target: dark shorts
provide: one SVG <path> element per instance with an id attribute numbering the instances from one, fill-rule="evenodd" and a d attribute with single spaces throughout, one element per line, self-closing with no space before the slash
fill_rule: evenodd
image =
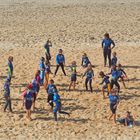
<path id="1" fill-rule="evenodd" d="M 52 108 L 53 106 L 53 94 L 48 94 L 48 98 L 47 101 Z"/>
<path id="2" fill-rule="evenodd" d="M 76 82 L 77 78 L 76 74 L 72 74 L 71 79 L 72 82 Z"/>
<path id="3" fill-rule="evenodd" d="M 26 110 L 30 110 L 32 106 L 32 101 L 30 100 L 26 100 L 25 105 Z"/>
<path id="4" fill-rule="evenodd" d="M 110 105 L 110 109 L 112 113 L 112 114 L 116 114 L 117 107 L 115 108 L 114 109 L 114 105 L 116 105 L 116 103 L 113 104 L 112 102 Z"/>

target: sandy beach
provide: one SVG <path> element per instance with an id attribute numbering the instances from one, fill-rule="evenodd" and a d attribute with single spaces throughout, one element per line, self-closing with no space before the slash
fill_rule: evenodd
<path id="1" fill-rule="evenodd" d="M 3 108 L 4 103 L 2 90 L 0 96 L 0 140 L 27 140 L 25 139 L 38 140 L 78 140 L 76 139 L 86 140 L 140 140 L 140 57 L 140 0 L 120 0 L 116 2 L 115 0 L 42 0 L 0 0 L 0 57 L 0 89 L 3 89 L 3 85 L 6 77 L 7 77 L 7 59 L 11 54 L 14 58 L 14 75 L 11 86 L 11 93 L 13 114 L 8 112 L 4 113 Z M 94 92 L 91 94 L 85 92 L 84 82 L 82 77 L 78 76 L 76 91 L 69 92 L 68 88 L 70 81 L 70 72 L 68 67 L 66 67 L 67 77 L 63 76 L 60 70 L 54 79 L 62 99 L 63 109 L 71 113 L 70 117 L 59 115 L 58 125 L 55 124 L 53 114 L 49 112 L 49 107 L 47 103 L 47 99 L 46 92 L 42 86 L 36 104 L 37 110 L 32 115 L 33 121 L 29 122 L 25 122 L 25 112 L 22 106 L 22 102 L 19 98 L 19 89 L 24 90 L 27 83 L 31 82 L 37 69 L 39 69 L 40 56 L 45 56 L 44 44 L 48 38 L 51 38 L 53 45 L 51 49 L 52 58 L 51 62 L 52 66 L 51 69 L 54 74 L 55 68 L 55 57 L 59 48 L 63 49 L 66 60 L 66 66 L 69 66 L 74 59 L 77 62 L 79 74 L 80 76 L 85 70 L 80 67 L 83 52 L 87 53 L 94 67 L 95 78 L 93 82 L 93 88 Z M 109 99 L 103 100 L 102 97 L 101 86 L 98 90 L 96 86 L 102 79 L 98 77 L 100 71 L 102 70 L 108 73 L 111 69 L 103 67 L 103 57 L 101 43 L 103 36 L 105 32 L 109 32 L 111 37 L 115 41 L 116 45 L 113 51 L 117 51 L 118 62 L 123 65 L 129 79 L 126 83 L 127 89 L 124 89 L 121 82 L 121 91 L 120 95 L 121 101 L 118 108 L 117 117 L 124 115 L 127 110 L 131 111 L 135 116 L 136 122 L 136 126 L 132 128 L 125 127 L 121 125 L 114 125 L 108 119 L 110 111 L 109 108 Z M 53 74 L 49 77 L 53 78 Z"/>

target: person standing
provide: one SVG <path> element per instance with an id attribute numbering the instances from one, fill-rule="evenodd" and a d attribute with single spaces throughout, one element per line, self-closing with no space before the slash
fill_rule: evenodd
<path id="1" fill-rule="evenodd" d="M 6 112 L 7 107 L 9 107 L 9 111 L 12 113 L 11 101 L 10 94 L 10 80 L 11 79 L 7 78 L 4 85 L 4 95 L 5 101 L 4 112 Z"/>
<path id="2" fill-rule="evenodd" d="M 108 56 L 109 66 L 110 68 L 111 66 L 111 50 L 115 47 L 115 43 L 114 42 L 110 37 L 109 33 L 105 33 L 104 38 L 102 42 L 103 53 L 104 57 L 104 67 L 106 67 L 107 59 Z"/>
<path id="3" fill-rule="evenodd" d="M 45 63 L 44 65 L 45 58 L 43 57 L 41 57 L 40 64 L 40 80 L 41 86 L 44 85 L 44 81 L 45 71 Z"/>
<path id="4" fill-rule="evenodd" d="M 113 116 L 114 123 L 116 123 L 116 113 L 117 107 L 119 103 L 119 99 L 120 100 L 118 95 L 117 95 L 115 90 L 113 89 L 112 89 L 109 95 L 110 104 L 111 116 L 109 118 L 110 121 Z"/>
<path id="5" fill-rule="evenodd" d="M 52 47 L 52 41 L 51 43 L 50 39 L 48 39 L 45 45 L 44 46 L 44 47 L 46 51 L 45 53 L 46 57 L 46 60 L 49 64 L 50 59 L 51 60 L 50 47 Z"/>
<path id="6" fill-rule="evenodd" d="M 61 49 L 59 49 L 59 52 L 56 57 L 56 66 L 57 64 L 56 69 L 54 74 L 54 78 L 55 77 L 59 68 L 60 66 L 62 70 L 64 75 L 66 76 L 66 74 L 64 68 L 65 62 L 65 58 L 63 54 L 63 50 Z"/>
<path id="7" fill-rule="evenodd" d="M 13 74 L 13 62 L 12 64 L 13 60 L 13 57 L 11 56 L 9 56 L 8 61 L 8 78 L 10 81 L 11 83 L 11 79 Z"/>

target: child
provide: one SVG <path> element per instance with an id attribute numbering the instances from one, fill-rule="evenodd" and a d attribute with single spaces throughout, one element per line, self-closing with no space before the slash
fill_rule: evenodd
<path id="1" fill-rule="evenodd" d="M 113 86 L 116 85 L 118 89 L 118 94 L 120 91 L 120 86 L 118 82 L 119 76 L 119 72 L 116 68 L 116 66 L 112 66 L 111 73 L 110 74 L 112 75 L 111 82 L 111 89 L 113 89 Z"/>
<path id="2" fill-rule="evenodd" d="M 130 127 L 135 126 L 135 120 L 133 115 L 131 115 L 131 112 L 127 111 L 125 117 L 121 119 L 116 120 L 119 122 L 121 122 L 119 123 L 126 125 L 124 126 L 129 126 Z"/>
<path id="3" fill-rule="evenodd" d="M 35 109 L 35 104 L 38 93 L 39 92 L 38 87 L 38 83 L 36 79 L 35 79 L 33 80 L 32 81 L 32 90 L 34 99 L 33 102 L 33 112 Z"/>
<path id="4" fill-rule="evenodd" d="M 94 76 L 94 72 L 91 65 L 89 65 L 83 76 L 83 77 L 86 76 L 85 84 L 86 88 L 86 91 L 88 91 L 88 83 L 89 83 L 91 94 L 93 92 L 92 85 L 92 80 Z"/>
<path id="5" fill-rule="evenodd" d="M 54 76 L 55 77 L 59 68 L 60 67 L 61 67 L 64 74 L 66 77 L 66 74 L 64 68 L 65 62 L 65 58 L 63 54 L 63 50 L 61 49 L 59 49 L 59 52 L 56 57 L 56 64 L 57 66 L 55 71 Z"/>
<path id="6" fill-rule="evenodd" d="M 50 39 L 48 39 L 44 47 L 46 51 L 45 53 L 46 57 L 46 60 L 49 64 L 50 59 L 51 60 L 50 47 L 52 47 L 52 43 L 51 43 Z"/>
<path id="7" fill-rule="evenodd" d="M 48 95 L 48 102 L 51 107 L 51 112 L 53 109 L 53 100 L 54 92 L 58 90 L 57 89 L 54 83 L 54 81 L 52 78 L 47 86 L 46 90 Z"/>
<path id="8" fill-rule="evenodd" d="M 88 67 L 89 64 L 91 64 L 89 60 L 89 58 L 88 58 L 86 53 L 84 53 L 82 57 L 82 61 L 81 66 L 85 68 Z"/>
<path id="9" fill-rule="evenodd" d="M 103 53 L 104 57 L 104 67 L 106 67 L 107 58 L 108 56 L 109 63 L 109 67 L 111 67 L 111 50 L 115 47 L 115 43 L 114 42 L 110 37 L 109 33 L 105 33 L 104 38 L 102 42 Z M 111 46 L 112 44 L 112 48 Z"/>
<path id="10" fill-rule="evenodd" d="M 77 77 L 77 73 L 76 69 L 77 65 L 76 67 L 76 61 L 73 61 L 71 67 L 70 66 L 72 74 L 71 75 L 71 82 L 69 86 L 69 92 L 71 89 L 72 84 L 73 86 L 73 90 L 75 90 L 76 83 Z"/>
<path id="11" fill-rule="evenodd" d="M 37 94 L 38 92 L 39 94 L 41 81 L 40 76 L 40 70 L 38 70 L 35 75 L 35 79 L 37 83 Z"/>
<path id="12" fill-rule="evenodd" d="M 70 114 L 66 112 L 62 111 L 61 110 L 62 106 L 61 105 L 61 100 L 59 95 L 58 92 L 55 92 L 53 98 L 53 102 L 55 103 L 55 107 L 53 113 L 54 111 L 54 115 L 55 121 L 59 120 L 57 118 L 57 112 L 59 112 L 61 114 L 65 114 L 69 116 Z"/>
<path id="13" fill-rule="evenodd" d="M 11 79 L 13 74 L 13 66 L 12 61 L 13 63 L 13 57 L 11 56 L 9 56 L 8 61 L 8 77 L 11 83 Z"/>
<path id="14" fill-rule="evenodd" d="M 10 93 L 10 80 L 11 79 L 7 78 L 4 85 L 4 96 L 5 100 L 4 113 L 9 105 L 9 109 L 12 114 L 11 102 Z"/>
<path id="15" fill-rule="evenodd" d="M 44 57 L 41 57 L 40 66 L 40 72 L 41 84 L 42 86 L 44 83 L 44 79 L 45 71 L 45 67 L 44 63 L 45 59 Z"/>
<path id="16" fill-rule="evenodd" d="M 44 83 L 45 90 L 48 84 L 49 78 L 49 74 L 51 73 L 50 66 L 50 62 L 49 64 L 46 60 L 45 67 L 45 85 Z"/>
<path id="17" fill-rule="evenodd" d="M 103 80 L 102 81 L 100 84 L 100 85 L 104 84 L 104 86 L 102 88 L 103 95 L 103 99 L 105 99 L 105 91 L 103 90 L 107 89 L 108 91 L 108 96 L 110 92 L 110 85 L 109 76 L 105 75 L 103 71 L 102 70 L 99 74 Z"/>
<path id="18" fill-rule="evenodd" d="M 32 120 L 31 117 L 31 109 L 34 98 L 33 100 L 32 86 L 32 84 L 30 84 L 29 86 L 28 84 L 26 95 L 25 93 L 23 101 L 25 106 L 27 117 L 27 119 Z"/>
<path id="19" fill-rule="evenodd" d="M 118 64 L 119 77 L 121 80 L 123 84 L 124 88 L 126 88 L 125 82 L 124 81 L 124 77 L 128 78 L 127 77 L 126 72 L 122 69 L 122 65 L 120 64 Z"/>
<path id="20" fill-rule="evenodd" d="M 112 66 L 113 65 L 117 65 L 117 59 L 116 54 L 117 56 L 116 52 L 113 52 L 113 57 L 111 61 Z"/>
<path id="21" fill-rule="evenodd" d="M 110 109 L 112 113 L 110 117 L 109 118 L 110 121 L 113 116 L 114 122 L 115 124 L 116 122 L 116 113 L 117 107 L 119 103 L 119 99 L 118 95 L 117 95 L 115 90 L 113 89 L 112 89 L 109 95 L 110 105 Z"/>

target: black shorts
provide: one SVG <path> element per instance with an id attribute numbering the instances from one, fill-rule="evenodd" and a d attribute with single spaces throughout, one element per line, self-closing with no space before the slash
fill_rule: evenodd
<path id="1" fill-rule="evenodd" d="M 76 82 L 77 78 L 77 75 L 76 74 L 72 74 L 71 79 L 72 82 Z"/>
<path id="2" fill-rule="evenodd" d="M 115 103 L 111 103 L 110 105 L 110 109 L 112 113 L 112 114 L 116 114 L 117 107 L 114 108 L 114 106 L 117 104 Z"/>
<path id="3" fill-rule="evenodd" d="M 53 94 L 48 94 L 48 98 L 47 101 L 52 108 L 53 106 Z"/>
<path id="4" fill-rule="evenodd" d="M 32 101 L 30 100 L 26 100 L 25 104 L 25 108 L 26 110 L 30 110 L 32 106 Z"/>

